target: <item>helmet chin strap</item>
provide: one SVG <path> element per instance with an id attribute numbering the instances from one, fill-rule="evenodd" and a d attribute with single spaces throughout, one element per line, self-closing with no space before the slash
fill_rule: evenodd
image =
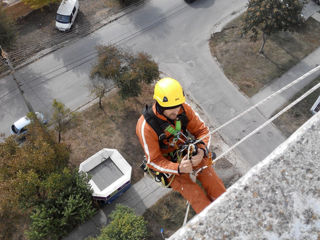
<path id="1" fill-rule="evenodd" d="M 163 113 L 165 109 L 166 108 L 161 107 L 159 103 L 157 101 L 156 103 L 156 110 L 158 113 L 163 115 Z"/>

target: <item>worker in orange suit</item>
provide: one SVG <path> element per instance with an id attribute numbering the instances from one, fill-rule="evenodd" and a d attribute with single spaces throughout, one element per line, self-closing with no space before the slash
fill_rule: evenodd
<path id="1" fill-rule="evenodd" d="M 185 199 L 189 201 L 196 213 L 200 212 L 213 201 L 226 191 L 221 179 L 217 176 L 212 167 L 212 161 L 208 156 L 208 148 L 210 145 L 210 138 L 209 129 L 189 105 L 185 102 L 185 98 L 183 90 L 180 84 L 177 80 L 170 78 L 163 78 L 156 83 L 154 90 L 154 95 L 155 103 L 151 106 L 145 108 L 142 115 L 137 122 L 136 133 L 144 150 L 146 159 L 146 168 L 157 176 L 161 176 L 167 186 L 179 192 Z M 181 157 L 181 146 L 185 144 L 188 132 L 196 139 L 200 139 L 204 137 L 201 142 L 197 143 L 197 150 L 193 156 L 189 155 L 185 152 Z M 194 180 L 193 182 L 189 174 L 205 166 L 209 166 L 198 173 L 197 178 L 201 183 L 203 190 Z"/>

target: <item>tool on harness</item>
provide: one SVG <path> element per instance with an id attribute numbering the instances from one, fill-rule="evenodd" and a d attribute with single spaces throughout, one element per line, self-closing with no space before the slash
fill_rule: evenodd
<path id="1" fill-rule="evenodd" d="M 168 188 L 172 188 L 170 186 L 174 178 L 174 174 L 170 180 L 169 179 L 171 176 L 171 174 L 168 174 L 156 171 L 152 169 L 147 166 L 147 162 L 145 158 L 140 166 L 140 167 L 143 171 L 147 173 L 158 183 L 162 183 L 163 186 Z"/>

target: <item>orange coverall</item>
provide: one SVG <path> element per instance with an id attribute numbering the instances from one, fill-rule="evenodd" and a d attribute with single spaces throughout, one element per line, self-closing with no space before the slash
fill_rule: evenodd
<path id="1" fill-rule="evenodd" d="M 146 121 L 142 115 L 137 122 L 136 133 L 144 150 L 148 167 L 156 171 L 168 174 L 175 175 L 175 177 L 170 186 L 176 191 L 178 191 L 185 199 L 189 201 L 196 213 L 200 212 L 214 200 L 222 194 L 226 190 L 222 182 L 212 168 L 210 159 L 205 157 L 203 159 L 199 165 L 193 168 L 195 170 L 205 165 L 210 166 L 198 174 L 197 178 L 201 183 L 204 189 L 204 190 L 196 183 L 192 181 L 189 174 L 183 173 L 179 174 L 178 169 L 179 164 L 171 161 L 162 155 L 175 151 L 175 148 L 168 145 L 168 149 L 161 149 L 160 146 L 157 133 L 153 129 Z M 188 120 L 187 129 L 195 138 L 199 139 L 209 133 L 209 129 L 205 125 L 198 116 L 188 104 L 184 103 L 179 113 L 180 115 L 184 110 Z M 152 108 L 156 116 L 161 119 L 167 121 L 167 118 L 163 115 L 158 113 L 154 104 Z M 208 147 L 210 144 L 210 135 L 202 140 Z M 166 136 L 170 136 L 170 133 L 165 132 Z M 169 143 L 174 138 L 172 135 L 172 139 L 169 139 Z M 205 146 L 197 145 L 201 148 Z M 170 123 L 173 128 L 176 127 Z"/>

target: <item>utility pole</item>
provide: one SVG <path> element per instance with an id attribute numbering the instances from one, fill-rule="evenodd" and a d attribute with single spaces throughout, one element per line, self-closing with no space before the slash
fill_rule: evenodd
<path id="1" fill-rule="evenodd" d="M 27 100 L 24 95 L 24 91 L 21 89 L 21 85 L 20 84 L 17 80 L 14 74 L 15 72 L 15 70 L 10 61 L 7 53 L 2 49 L 1 44 L 0 47 L 0 54 L 5 63 L 8 65 L 11 71 L 11 75 L 16 84 L 21 95 L 29 111 L 30 112 L 34 113 L 33 107 L 32 106 Z"/>

